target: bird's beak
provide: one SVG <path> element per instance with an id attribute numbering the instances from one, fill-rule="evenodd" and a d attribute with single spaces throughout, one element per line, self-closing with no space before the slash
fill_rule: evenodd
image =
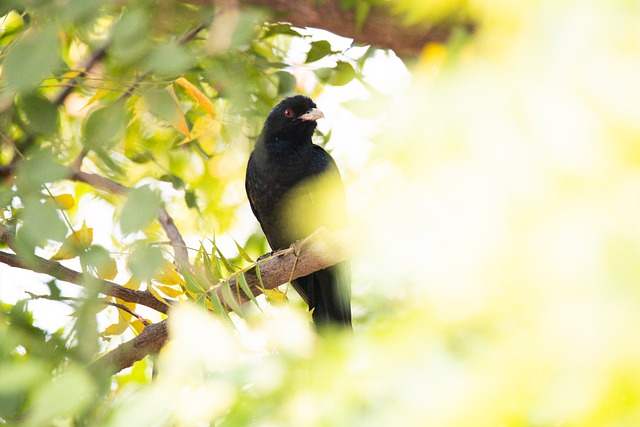
<path id="1" fill-rule="evenodd" d="M 306 121 L 315 121 L 325 116 L 323 114 L 319 109 L 313 108 L 309 110 L 304 114 L 300 116 L 299 115 L 299 119 Z"/>

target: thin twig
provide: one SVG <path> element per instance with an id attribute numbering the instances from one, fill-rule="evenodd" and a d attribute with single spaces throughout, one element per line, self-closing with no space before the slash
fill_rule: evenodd
<path id="1" fill-rule="evenodd" d="M 100 302 L 117 308 L 124 311 L 133 316 L 137 318 L 144 326 L 148 326 L 151 324 L 149 321 L 138 314 L 125 305 L 110 301 L 101 300 Z"/>
<path id="2" fill-rule="evenodd" d="M 189 261 L 186 244 L 172 218 L 168 213 L 165 207 L 161 205 L 158 215 L 158 219 L 172 245 L 176 262 L 179 268 L 186 268 L 190 270 L 193 268 Z M 71 178 L 78 181 L 84 182 L 97 189 L 105 191 L 112 194 L 123 195 L 131 191 L 131 188 L 118 183 L 110 179 L 98 175 L 79 171 L 77 171 L 72 174 Z"/>
<path id="3" fill-rule="evenodd" d="M 206 24 L 201 24 L 186 33 L 179 39 L 179 43 L 182 44 L 187 43 L 187 42 L 192 40 L 196 37 L 199 32 L 206 28 Z"/>
<path id="4" fill-rule="evenodd" d="M 143 80 L 152 72 L 150 71 L 145 71 L 144 73 L 137 75 L 132 84 L 130 84 L 118 98 L 118 102 L 129 98 L 134 92 L 138 87 Z M 199 32 L 206 28 L 205 24 L 201 24 L 196 27 L 183 35 L 179 40 L 179 44 L 184 44 L 196 37 Z"/>
<path id="5" fill-rule="evenodd" d="M 105 55 L 110 43 L 107 42 L 93 52 L 86 62 L 79 74 L 74 79 L 70 79 L 66 84 L 64 88 L 56 97 L 53 101 L 54 106 L 59 106 L 63 104 L 66 99 L 76 86 L 75 79 L 84 77 Z"/>
<path id="6" fill-rule="evenodd" d="M 133 316 L 138 320 L 144 325 L 147 326 L 151 324 L 149 321 L 125 305 L 104 299 L 98 299 L 97 301 L 102 304 L 112 306 L 124 311 Z M 27 291 L 26 292 L 30 297 L 32 299 L 44 299 L 52 301 L 66 301 L 81 302 L 85 302 L 88 300 L 85 298 L 72 297 L 64 296 L 57 296 L 37 294 Z"/>

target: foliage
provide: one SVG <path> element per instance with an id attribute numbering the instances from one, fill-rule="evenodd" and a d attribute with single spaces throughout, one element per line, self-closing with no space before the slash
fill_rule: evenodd
<path id="1" fill-rule="evenodd" d="M 265 24 L 265 10 L 226 11 L 179 2 L 85 0 L 63 2 L 11 1 L 0 4 L 1 81 L 0 104 L 0 257 L 11 266 L 13 251 L 34 272 L 56 262 L 82 274 L 58 270 L 41 293 L 35 275 L 29 300 L 0 306 L 0 425 L 440 425 L 455 426 L 638 425 L 640 421 L 640 344 L 631 326 L 640 322 L 638 199 L 638 84 L 640 46 L 635 36 L 639 9 L 631 3 L 580 2 L 394 1 L 409 23 L 466 17 L 477 22 L 477 32 L 456 34 L 447 45 L 428 45 L 411 65 L 412 81 L 406 89 L 391 94 L 396 72 L 375 88 L 368 78 L 389 58 L 364 48 L 340 49 L 332 42 L 285 24 Z M 345 171 L 354 223 L 360 230 L 353 267 L 355 336 L 315 335 L 292 292 L 274 291 L 255 299 L 244 277 L 267 250 L 264 239 L 247 220 L 242 182 L 247 156 L 266 114 L 279 98 L 298 91 L 316 96 L 351 91 L 363 97 L 347 101 L 359 134 L 330 142 L 343 150 L 370 129 L 354 115 L 374 121 L 373 148 Z M 166 315 L 143 304 L 106 295 L 101 279 L 112 280 L 137 297 L 150 294 L 158 301 L 181 300 L 168 315 L 171 340 L 153 362 L 149 357 L 111 378 L 90 363 Z M 45 298 L 71 307 L 73 324 L 51 332 L 36 304 Z M 341 7 L 354 10 L 361 25 L 378 1 L 341 1 Z M 189 259 L 175 234 L 177 229 L 185 236 Z M 238 308 L 233 295 L 252 301 Z"/>

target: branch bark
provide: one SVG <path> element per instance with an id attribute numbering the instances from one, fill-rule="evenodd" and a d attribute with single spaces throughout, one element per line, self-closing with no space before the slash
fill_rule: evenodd
<path id="1" fill-rule="evenodd" d="M 296 243 L 287 249 L 275 252 L 268 257 L 257 262 L 263 284 L 262 286 L 254 267 L 243 273 L 246 281 L 255 297 L 263 292 L 261 286 L 267 289 L 272 289 L 283 284 L 336 264 L 349 258 L 352 252 L 353 230 L 345 229 L 330 233 L 326 228 L 321 228 L 305 239 Z M 219 299 L 224 302 L 231 296 L 237 305 L 245 304 L 250 298 L 242 292 L 224 292 L 228 288 L 226 284 L 218 284 L 211 291 L 217 293 Z M 233 290 L 237 289 L 237 281 L 240 274 L 235 274 L 229 280 L 229 288 Z M 226 306 L 230 310 L 228 302 Z"/>
<path id="2" fill-rule="evenodd" d="M 28 270 L 49 275 L 57 279 L 72 283 L 81 286 L 86 286 L 88 279 L 100 286 L 100 293 L 118 298 L 128 302 L 140 304 L 166 314 L 169 308 L 166 304 L 156 299 L 150 292 L 129 289 L 109 281 L 88 276 L 68 268 L 56 262 L 47 260 L 33 255 L 34 261 L 27 263 L 24 262 L 16 255 L 0 251 L 0 262 L 10 266 Z"/>
<path id="3" fill-rule="evenodd" d="M 332 233 L 325 229 L 320 229 L 306 239 L 295 244 L 290 248 L 273 253 L 268 257 L 258 262 L 263 285 L 265 289 L 272 289 L 291 280 L 307 275 L 345 260 L 349 258 L 352 251 L 353 231 L 349 229 L 340 230 Z M 159 323 L 147 326 L 141 334 L 106 354 L 91 365 L 91 369 L 104 375 L 112 375 L 132 365 L 137 361 L 150 354 L 157 353 L 166 343 L 169 337 L 165 319 Z M 250 299 L 241 292 L 223 292 L 228 286 L 218 285 L 211 291 L 218 293 L 219 298 L 223 301 L 230 297 L 234 298 L 239 305 L 246 302 Z M 252 269 L 245 273 L 245 277 L 255 297 L 263 292 L 255 270 Z M 229 280 L 231 290 L 235 288 L 237 275 Z M 227 310 L 231 310 L 227 303 Z"/>
<path id="4" fill-rule="evenodd" d="M 126 368 L 131 366 L 137 361 L 141 360 L 148 355 L 158 353 L 166 343 L 168 338 L 167 322 L 166 319 L 158 323 L 146 326 L 142 332 L 133 339 L 120 345 L 91 364 L 89 369 L 101 375 L 112 375 Z"/>

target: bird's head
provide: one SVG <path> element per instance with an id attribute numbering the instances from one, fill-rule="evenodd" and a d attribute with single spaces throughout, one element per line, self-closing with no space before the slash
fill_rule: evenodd
<path id="1" fill-rule="evenodd" d="M 285 99 L 275 106 L 267 118 L 262 133 L 266 141 L 285 140 L 292 143 L 301 143 L 311 142 L 311 138 L 316 127 L 316 120 L 324 117 L 323 113 L 317 109 L 316 104 L 308 97 L 301 95 L 297 95 Z"/>

